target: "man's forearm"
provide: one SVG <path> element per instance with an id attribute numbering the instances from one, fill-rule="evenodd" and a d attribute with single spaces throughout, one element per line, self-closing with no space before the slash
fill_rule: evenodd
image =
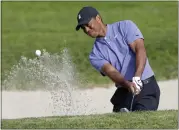
<path id="1" fill-rule="evenodd" d="M 110 72 L 108 76 L 112 79 L 110 80 L 114 80 L 112 81 L 116 83 L 114 84 L 120 85 L 125 87 L 128 86 L 128 81 L 126 80 L 125 79 L 119 72 L 115 71 L 111 72 Z"/>
<path id="2" fill-rule="evenodd" d="M 136 51 L 136 69 L 135 76 L 140 77 L 142 76 L 143 71 L 145 67 L 146 61 L 146 54 L 145 50 L 141 49 L 143 50 L 138 49 L 140 50 Z"/>
<path id="3" fill-rule="evenodd" d="M 124 86 L 124 87 L 129 86 L 129 81 L 125 80 L 126 79 L 122 76 L 124 75 L 120 75 L 122 74 L 116 70 L 111 64 L 107 63 L 108 64 L 103 65 L 102 70 L 103 74 L 104 72 L 106 76 L 107 75 L 115 84 L 119 85 Z"/>

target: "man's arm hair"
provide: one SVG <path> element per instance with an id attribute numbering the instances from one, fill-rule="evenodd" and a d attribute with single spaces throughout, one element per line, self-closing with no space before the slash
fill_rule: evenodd
<path id="1" fill-rule="evenodd" d="M 102 72 L 106 74 L 104 75 L 106 75 L 114 82 L 118 85 L 120 85 L 124 87 L 127 87 L 129 82 L 130 81 L 125 80 L 124 77 L 120 74 L 121 73 L 117 71 L 111 64 L 107 63 L 105 64 L 104 64 L 102 68 Z"/>
<path id="2" fill-rule="evenodd" d="M 136 40 L 132 43 L 130 45 L 131 49 L 135 52 L 136 56 L 136 69 L 135 76 L 141 77 L 145 66 L 147 57 L 146 54 L 146 50 L 144 44 L 144 40 L 142 39 L 138 39 Z"/>

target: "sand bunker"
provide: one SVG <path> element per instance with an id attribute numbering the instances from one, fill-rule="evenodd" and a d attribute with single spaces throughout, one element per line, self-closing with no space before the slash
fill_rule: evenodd
<path id="1" fill-rule="evenodd" d="M 116 88 L 114 87 L 110 87 L 109 89 L 103 88 L 98 88 L 83 90 L 79 90 L 72 93 L 71 98 L 69 95 L 67 99 L 60 97 L 63 95 L 61 92 L 55 93 L 41 91 L 27 92 L 19 92 L 3 91 L 2 94 L 2 118 L 5 119 L 9 119 L 29 117 L 55 116 L 62 115 L 82 115 L 97 114 L 108 113 L 112 112 L 112 104 L 110 103 L 110 99 Z M 178 80 L 172 80 L 168 81 L 160 82 L 159 83 L 161 90 L 161 98 L 159 108 L 159 110 L 170 109 L 178 109 Z"/>

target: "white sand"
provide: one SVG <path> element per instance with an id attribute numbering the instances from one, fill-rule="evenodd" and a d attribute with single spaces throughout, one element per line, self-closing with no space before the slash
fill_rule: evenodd
<path id="1" fill-rule="evenodd" d="M 73 93 L 73 99 L 75 103 L 74 102 L 71 107 L 63 105 L 66 103 L 64 99 L 60 99 L 58 95 L 57 97 L 58 101 L 54 100 L 52 101 L 50 92 L 43 92 L 39 91 L 33 92 L 13 92 L 3 91 L 2 94 L 2 118 L 5 119 L 23 118 L 26 117 L 36 117 L 49 116 L 62 115 L 69 114 L 67 115 L 86 114 L 95 114 L 110 113 L 112 110 L 112 104 L 110 103 L 110 99 L 114 92 L 116 88 L 114 87 L 110 87 L 109 89 L 101 88 L 97 88 L 85 90 L 79 90 Z M 159 110 L 170 109 L 177 109 L 178 111 L 178 80 L 170 80 L 172 81 L 159 82 L 160 87 L 161 91 L 161 98 L 159 108 Z M 55 109 L 53 105 L 57 105 Z M 52 102 L 55 101 L 54 103 Z"/>

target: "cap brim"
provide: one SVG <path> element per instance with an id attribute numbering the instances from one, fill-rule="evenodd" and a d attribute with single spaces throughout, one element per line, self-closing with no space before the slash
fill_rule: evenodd
<path id="1" fill-rule="evenodd" d="M 76 27 L 76 31 L 78 31 L 81 27 L 81 25 L 77 25 Z"/>
<path id="2" fill-rule="evenodd" d="M 90 19 L 89 20 L 83 21 L 79 23 L 78 24 L 76 27 L 76 31 L 78 31 L 80 29 L 82 25 L 87 24 L 89 23 Z"/>

